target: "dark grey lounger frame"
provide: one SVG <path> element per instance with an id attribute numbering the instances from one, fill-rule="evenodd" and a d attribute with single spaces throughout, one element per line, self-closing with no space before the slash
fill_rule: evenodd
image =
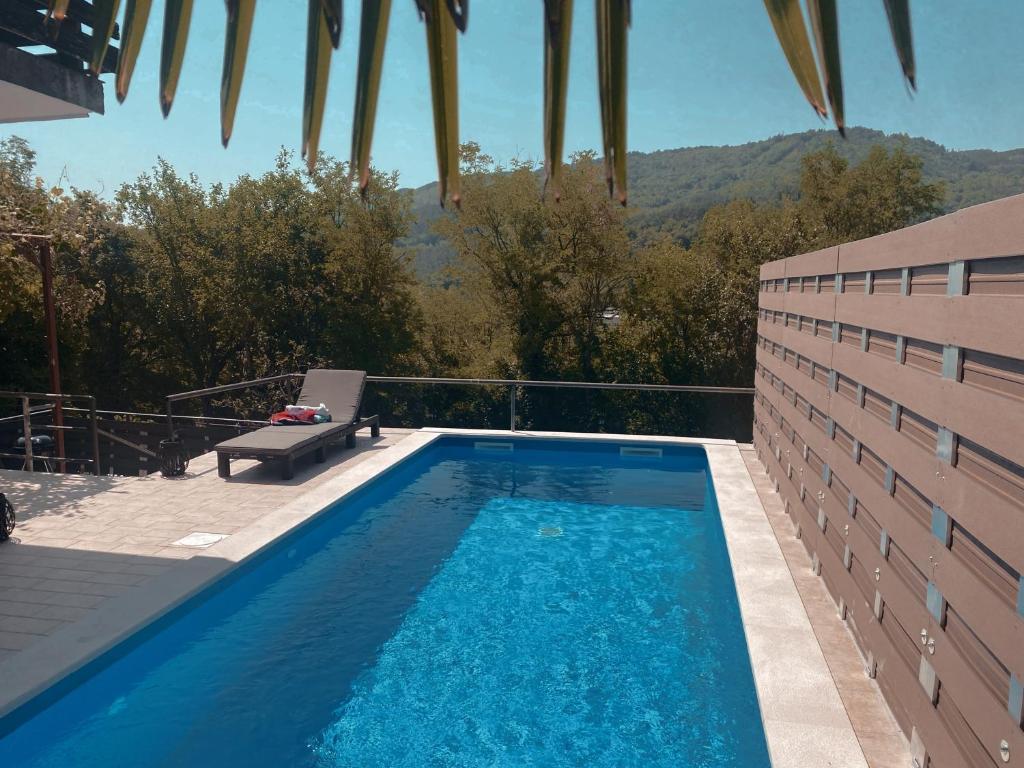
<path id="1" fill-rule="evenodd" d="M 242 435 L 217 445 L 214 449 L 218 455 L 218 473 L 220 477 L 230 477 L 230 460 L 234 458 L 249 458 L 264 461 L 280 461 L 283 479 L 288 480 L 294 476 L 294 460 L 313 451 L 317 462 L 326 461 L 326 448 L 344 438 L 346 447 L 354 447 L 356 431 L 370 427 L 372 437 L 378 437 L 380 433 L 379 415 L 361 418 L 358 414 L 362 395 L 361 388 L 356 397 L 354 417 L 350 423 L 330 423 L 309 428 L 309 432 L 304 434 L 306 427 L 267 427 L 250 434 L 265 432 L 275 435 L 297 434 L 302 436 L 291 443 L 284 439 L 279 446 L 251 444 L 246 446 Z M 286 374 L 266 378 L 224 385 L 167 396 L 167 418 L 170 437 L 174 437 L 172 409 L 174 402 L 237 390 L 282 383 L 291 380 L 301 380 L 307 385 L 306 374 Z M 350 371 L 337 371 L 344 374 L 362 374 L 365 385 L 366 372 Z M 303 432 L 285 432 L 290 429 Z M 240 444 L 230 445 L 237 440 Z"/>
<path id="2" fill-rule="evenodd" d="M 262 461 L 280 461 L 282 468 L 282 479 L 289 480 L 294 477 L 294 460 L 310 452 L 316 453 L 314 458 L 317 463 L 326 462 L 326 448 L 344 437 L 346 447 L 351 448 L 355 446 L 356 431 L 370 427 L 372 438 L 380 435 L 379 415 L 360 419 L 338 430 L 333 430 L 312 442 L 297 447 L 280 450 L 262 449 L 234 449 L 228 446 L 223 447 L 219 445 L 215 447 L 218 457 L 218 475 L 223 478 L 230 477 L 230 460 L 236 458 L 256 459 Z"/>

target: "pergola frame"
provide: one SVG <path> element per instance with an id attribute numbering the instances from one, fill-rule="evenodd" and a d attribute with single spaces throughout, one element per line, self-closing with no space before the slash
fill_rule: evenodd
<path id="1" fill-rule="evenodd" d="M 62 394 L 57 335 L 56 312 L 53 288 L 52 236 L 26 233 L 0 233 L 0 237 L 11 240 L 14 245 L 14 253 L 30 262 L 40 270 L 42 281 L 44 317 L 47 341 L 50 394 L 58 396 Z M 58 456 L 64 456 L 63 412 L 60 397 L 54 400 L 53 414 Z M 32 435 L 28 434 L 24 436 L 27 442 Z M 66 468 L 61 461 L 61 471 Z"/>

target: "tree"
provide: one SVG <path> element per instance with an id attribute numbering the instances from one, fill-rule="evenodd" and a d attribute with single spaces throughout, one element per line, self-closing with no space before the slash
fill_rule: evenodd
<path id="1" fill-rule="evenodd" d="M 601 313 L 615 307 L 629 279 L 629 247 L 621 212 L 607 201 L 590 153 L 577 155 L 566 170 L 559 204 L 542 199 L 540 179 L 532 162 L 515 162 L 508 168 L 497 166 L 473 144 L 463 146 L 463 165 L 467 195 L 465 205 L 454 217 L 440 220 L 437 227 L 455 248 L 459 259 L 455 272 L 460 289 L 469 291 L 492 310 L 496 321 L 511 340 L 512 359 L 494 361 L 495 366 L 533 379 L 554 376 L 593 377 L 605 328 Z"/>
<path id="2" fill-rule="evenodd" d="M 326 300 L 325 351 L 339 365 L 382 373 L 395 373 L 409 370 L 415 355 L 417 329 L 421 324 L 421 311 L 416 299 L 409 255 L 396 250 L 395 241 L 407 233 L 411 217 L 409 192 L 399 190 L 398 175 L 373 172 L 373 182 L 362 199 L 344 164 L 324 164 L 312 177 L 315 195 L 334 210 L 320 219 L 326 255 L 324 269 Z"/>
<path id="3" fill-rule="evenodd" d="M 102 297 L 104 287 L 82 275 L 77 254 L 104 248 L 105 233 L 103 222 L 110 208 L 90 193 L 73 190 L 69 193 L 57 187 L 47 189 L 42 179 L 35 176 L 35 154 L 22 138 L 12 137 L 0 141 L 0 322 L 4 326 L 0 338 L 0 385 L 17 389 L 48 389 L 46 344 L 42 312 L 41 274 L 35 259 L 40 242 L 33 238 L 21 238 L 22 234 L 48 236 L 53 259 L 55 300 L 59 325 L 58 337 L 62 359 L 72 363 L 74 355 L 81 352 L 84 336 L 78 332 L 78 326 Z"/>
<path id="4" fill-rule="evenodd" d="M 803 157 L 800 191 L 800 207 L 810 230 L 803 244 L 808 248 L 819 248 L 890 232 L 940 214 L 945 191 L 944 184 L 922 182 L 922 160 L 898 147 L 890 153 L 880 146 L 874 146 L 864 160 L 852 169 L 831 144 L 823 150 Z"/>

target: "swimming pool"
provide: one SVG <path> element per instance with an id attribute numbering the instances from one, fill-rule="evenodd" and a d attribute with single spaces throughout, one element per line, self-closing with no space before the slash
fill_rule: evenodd
<path id="1" fill-rule="evenodd" d="M 411 457 L 95 663 L 81 675 L 0 722 L 0 765 L 190 765 L 342 766 L 613 765 L 767 766 L 769 762 L 724 536 L 702 449 L 668 444 L 653 450 L 604 442 L 442 439 Z"/>

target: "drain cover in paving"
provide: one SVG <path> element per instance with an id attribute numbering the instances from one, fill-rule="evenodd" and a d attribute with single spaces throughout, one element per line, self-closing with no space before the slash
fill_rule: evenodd
<path id="1" fill-rule="evenodd" d="M 224 534 L 201 532 L 194 532 L 175 542 L 174 545 L 189 547 L 203 548 L 208 547 L 224 539 L 228 536 Z"/>

